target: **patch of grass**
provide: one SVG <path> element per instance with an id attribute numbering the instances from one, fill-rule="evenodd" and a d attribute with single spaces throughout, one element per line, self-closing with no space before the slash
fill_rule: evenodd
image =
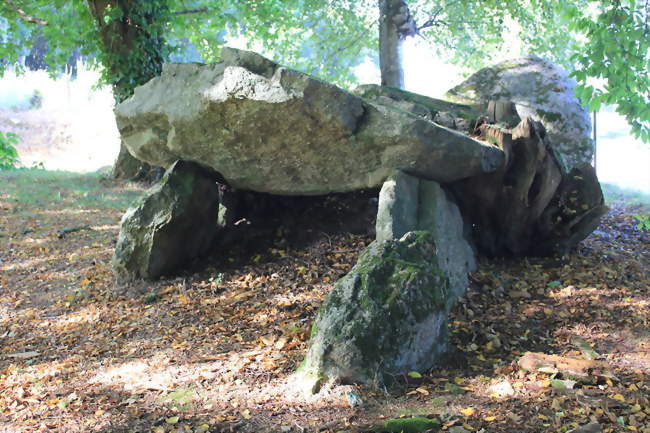
<path id="1" fill-rule="evenodd" d="M 16 204 L 19 212 L 41 207 L 74 209 L 121 210 L 126 210 L 133 201 L 142 194 L 142 187 L 125 184 L 115 184 L 104 175 L 97 173 L 81 173 L 26 169 L 17 169 L 0 172 L 0 200 Z"/>
<path id="2" fill-rule="evenodd" d="M 621 205 L 638 207 L 641 214 L 650 214 L 650 194 L 640 191 L 622 188 L 615 185 L 605 183 L 601 183 L 601 186 L 607 205 Z"/>

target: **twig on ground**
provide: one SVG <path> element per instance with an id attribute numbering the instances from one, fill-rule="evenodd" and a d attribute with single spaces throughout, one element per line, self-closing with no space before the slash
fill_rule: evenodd
<path id="1" fill-rule="evenodd" d="M 56 231 L 58 239 L 62 239 L 68 234 L 83 230 L 94 230 L 89 226 L 77 226 L 79 227 L 75 227 L 58 230 Z"/>

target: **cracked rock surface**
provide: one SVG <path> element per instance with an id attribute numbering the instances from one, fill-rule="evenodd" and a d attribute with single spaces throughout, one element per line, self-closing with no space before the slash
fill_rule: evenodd
<path id="1" fill-rule="evenodd" d="M 419 177 L 444 183 L 495 170 L 503 161 L 502 150 L 405 111 L 374 103 L 305 74 L 281 66 L 255 53 L 224 47 L 221 62 L 213 64 L 165 64 L 162 75 L 137 88 L 133 96 L 116 107 L 116 119 L 123 141 L 134 156 L 154 165 L 168 167 L 176 160 L 194 161 L 218 171 L 232 187 L 261 192 L 291 195 L 311 195 L 351 191 L 379 186 L 396 168 Z"/>

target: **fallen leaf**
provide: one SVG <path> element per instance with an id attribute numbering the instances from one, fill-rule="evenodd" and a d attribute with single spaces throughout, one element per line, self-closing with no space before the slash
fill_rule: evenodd
<path id="1" fill-rule="evenodd" d="M 468 417 L 474 415 L 476 411 L 475 408 L 469 407 L 464 409 L 463 408 L 460 412 L 465 416 Z"/>
<path id="2" fill-rule="evenodd" d="M 625 397 L 621 394 L 615 394 L 610 397 L 613 399 L 621 402 L 625 402 Z"/>

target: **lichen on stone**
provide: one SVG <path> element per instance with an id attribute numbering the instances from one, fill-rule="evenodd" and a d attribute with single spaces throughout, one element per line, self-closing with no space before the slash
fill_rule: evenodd
<path id="1" fill-rule="evenodd" d="M 423 370 L 433 365 L 444 350 L 445 340 L 444 332 L 448 310 L 449 282 L 437 264 L 436 247 L 430 232 L 408 232 L 402 239 L 372 243 L 362 254 L 351 272 L 339 281 L 323 304 L 312 328 L 311 344 L 305 361 L 298 373 L 312 382 L 327 378 L 350 382 L 377 383 L 390 382 L 393 376 L 416 370 Z"/>

